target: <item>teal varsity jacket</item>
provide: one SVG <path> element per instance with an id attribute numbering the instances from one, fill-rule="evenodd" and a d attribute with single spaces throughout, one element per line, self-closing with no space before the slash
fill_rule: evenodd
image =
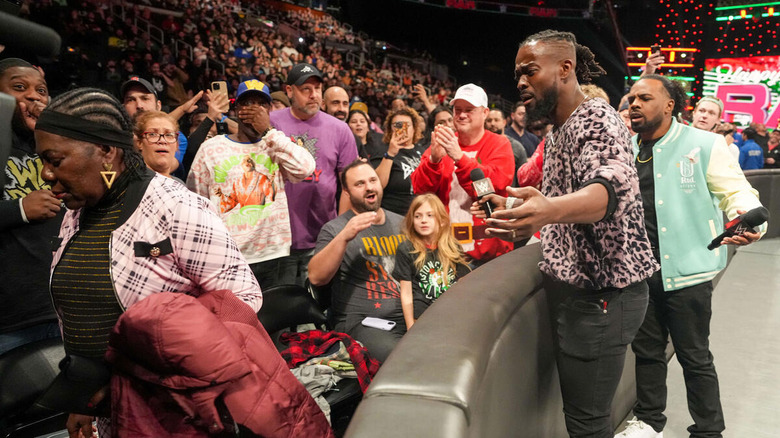
<path id="1" fill-rule="evenodd" d="M 738 215 L 737 210 L 749 210 L 761 205 L 756 191 L 746 179 L 737 161 L 729 152 L 723 136 L 681 124 L 673 120 L 670 129 L 654 146 L 652 153 L 661 272 L 664 283 L 664 290 L 671 291 L 699 284 L 712 279 L 726 265 L 726 249 L 721 247 L 711 251 L 706 248 L 711 240 L 723 231 L 723 211 L 730 220 Z M 634 135 L 632 142 L 635 156 L 639 153 L 638 136 Z M 760 230 L 762 234 L 767 230 L 764 224 Z"/>

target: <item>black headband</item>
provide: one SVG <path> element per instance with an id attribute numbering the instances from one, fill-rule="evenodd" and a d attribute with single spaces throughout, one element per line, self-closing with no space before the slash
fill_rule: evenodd
<path id="1" fill-rule="evenodd" d="M 115 129 L 106 125 L 88 120 L 82 118 L 61 113 L 51 110 L 44 110 L 36 122 L 35 129 L 63 136 L 69 138 L 88 142 L 96 144 L 119 147 L 125 149 L 131 149 L 134 147 L 133 138 L 133 134 L 129 132 Z"/>

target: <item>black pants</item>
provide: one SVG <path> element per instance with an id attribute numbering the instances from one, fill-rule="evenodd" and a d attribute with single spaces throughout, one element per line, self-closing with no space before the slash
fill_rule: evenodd
<path id="1" fill-rule="evenodd" d="M 634 411 L 636 417 L 661 432 L 666 424 L 665 410 L 667 393 L 667 366 L 665 351 L 670 334 L 678 361 L 682 367 L 686 386 L 688 407 L 695 424 L 688 428 L 691 437 L 720 437 L 725 425 L 720 401 L 718 380 L 709 346 L 712 288 L 711 281 L 669 292 L 663 291 L 662 276 L 658 272 L 647 281 L 650 289 L 650 299 L 646 317 L 632 345 L 636 357 L 637 401 Z"/>
<path id="2" fill-rule="evenodd" d="M 612 438 L 614 433 L 610 417 L 612 400 L 622 375 L 627 347 L 632 341 L 643 320 L 648 300 L 648 290 L 645 281 L 634 284 L 622 289 L 583 290 L 553 281 L 546 276 L 545 286 L 548 296 L 554 332 L 557 336 L 557 362 L 567 431 L 571 437 Z"/>
<path id="3" fill-rule="evenodd" d="M 297 284 L 304 287 L 308 274 L 308 263 L 311 259 L 313 255 L 313 250 L 291 250 L 291 255 L 271 260 L 256 263 L 249 265 L 257 280 L 263 290 L 279 285 Z"/>

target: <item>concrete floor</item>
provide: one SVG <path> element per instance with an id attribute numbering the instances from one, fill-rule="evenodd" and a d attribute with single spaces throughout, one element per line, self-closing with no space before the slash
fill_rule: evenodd
<path id="1" fill-rule="evenodd" d="M 775 438 L 780 436 L 780 238 L 757 242 L 738 250 L 714 292 L 710 342 L 720 383 L 721 398 L 726 424 L 725 437 Z M 669 363 L 667 416 L 668 421 L 663 438 L 685 438 L 689 436 L 686 429 L 692 422 L 687 406 L 682 370 L 675 357 Z"/>

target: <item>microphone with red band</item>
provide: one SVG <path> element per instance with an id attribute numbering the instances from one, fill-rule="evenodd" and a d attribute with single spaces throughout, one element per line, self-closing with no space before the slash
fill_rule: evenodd
<path id="1" fill-rule="evenodd" d="M 725 231 L 714 239 L 707 247 L 710 251 L 720 246 L 723 239 L 729 237 L 740 235 L 746 232 L 756 233 L 756 231 L 753 227 L 759 226 L 768 220 L 769 214 L 768 210 L 762 206 L 753 209 L 743 214 L 728 222 L 725 226 Z"/>
<path id="2" fill-rule="evenodd" d="M 484 173 L 481 168 L 476 168 L 471 171 L 470 175 L 475 193 L 480 201 L 484 196 L 496 193 L 490 179 L 485 177 Z M 487 218 L 490 218 L 494 207 L 489 200 L 482 205 L 482 208 L 485 213 Z"/>

